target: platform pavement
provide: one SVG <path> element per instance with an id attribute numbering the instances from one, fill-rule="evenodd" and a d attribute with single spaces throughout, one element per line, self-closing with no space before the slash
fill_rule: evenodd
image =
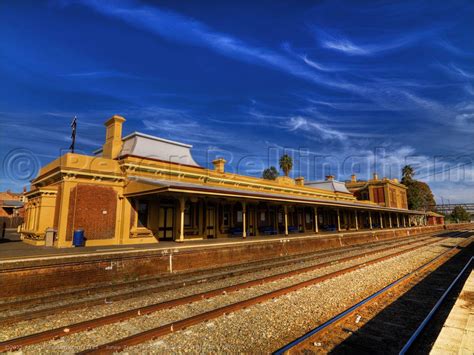
<path id="1" fill-rule="evenodd" d="M 313 239 L 316 238 L 326 239 L 331 238 L 340 238 L 344 236 L 352 236 L 383 233 L 396 233 L 403 230 L 414 229 L 412 228 L 404 228 L 364 230 L 355 231 L 355 230 L 336 232 L 320 232 L 317 234 L 301 234 L 297 233 L 286 236 L 281 235 L 271 236 L 250 236 L 245 239 L 241 237 L 234 237 L 214 239 L 187 240 L 183 243 L 178 243 L 174 241 L 160 241 L 159 243 L 127 245 L 120 245 L 71 248 L 59 248 L 40 246 L 34 246 L 22 242 L 17 232 L 11 229 L 6 231 L 5 239 L 0 239 L 0 265 L 20 261 L 27 261 L 64 258 L 67 259 L 77 256 L 81 257 L 90 256 L 96 257 L 104 255 L 130 254 L 152 252 L 156 252 L 170 250 L 183 251 L 204 248 L 224 247 L 237 245 L 295 240 L 309 238 Z M 424 227 L 428 233 L 430 227 Z M 377 240 L 377 236 L 373 239 Z"/>
<path id="2" fill-rule="evenodd" d="M 14 240 L 15 236 L 8 236 L 9 241 L 0 245 L 0 298 L 11 299 L 57 290 L 61 291 L 70 288 L 125 282 L 132 280 L 165 277 L 179 273 L 189 273 L 256 262 L 277 258 L 297 255 L 384 241 L 429 233 L 455 232 L 461 230 L 474 229 L 474 225 L 458 225 L 449 232 L 442 226 L 417 227 L 393 229 L 334 232 L 315 234 L 291 234 L 287 236 L 271 236 L 247 237 L 244 241 L 241 237 L 187 241 L 182 244 L 171 241 L 147 245 L 134 245 L 74 248 L 61 249 L 32 246 Z"/>
<path id="3" fill-rule="evenodd" d="M 0 264 L 22 260 L 55 259 L 62 258 L 66 259 L 77 256 L 94 256 L 120 254 L 128 254 L 138 252 L 151 252 L 163 250 L 187 250 L 203 248 L 222 247 L 236 245 L 292 240 L 306 238 L 339 238 L 345 235 L 353 235 L 382 232 L 382 230 L 374 229 L 373 231 L 363 230 L 359 231 L 327 232 L 320 232 L 317 234 L 291 234 L 287 236 L 279 235 L 257 236 L 250 236 L 245 239 L 241 237 L 234 237 L 214 239 L 187 240 L 183 243 L 178 243 L 174 241 L 160 241 L 160 243 L 128 245 L 120 245 L 97 247 L 59 248 L 40 246 L 35 246 L 24 243 L 20 240 L 19 235 L 13 230 L 7 231 L 4 241 L 0 239 Z M 383 232 L 389 232 L 396 229 L 384 229 Z"/>
<path id="4" fill-rule="evenodd" d="M 192 249 L 196 248 L 226 246 L 235 244 L 284 240 L 290 238 L 312 238 L 319 236 L 327 238 L 332 236 L 337 237 L 341 235 L 333 232 L 324 232 L 317 235 L 311 234 L 302 235 L 300 234 L 291 234 L 288 236 L 262 236 L 256 237 L 252 236 L 245 239 L 241 237 L 235 237 L 216 239 L 186 240 L 185 243 L 178 243 L 174 241 L 161 241 L 157 243 L 129 245 L 120 245 L 97 247 L 61 248 L 61 249 L 50 247 L 30 245 L 22 242 L 16 232 L 9 230 L 5 236 L 5 240 L 0 240 L 0 263 L 12 260 L 45 258 L 92 255 L 122 253 L 136 251 L 154 251 L 172 249 Z M 354 234 L 359 233 L 354 231 L 349 233 Z"/>
<path id="5" fill-rule="evenodd" d="M 474 271 L 472 271 L 466 281 L 460 294 L 445 322 L 441 331 L 431 350 L 430 354 L 434 355 L 457 354 L 474 354 Z"/>

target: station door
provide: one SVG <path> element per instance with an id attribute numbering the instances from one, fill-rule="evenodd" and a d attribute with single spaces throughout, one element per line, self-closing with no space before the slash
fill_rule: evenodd
<path id="1" fill-rule="evenodd" d="M 161 206 L 159 211 L 159 215 L 158 234 L 159 239 L 168 240 L 172 240 L 174 232 L 174 208 L 169 206 Z"/>
<path id="2" fill-rule="evenodd" d="M 215 238 L 215 227 L 216 223 L 215 218 L 215 208 L 213 207 L 208 207 L 207 210 L 207 228 L 206 226 L 207 234 L 207 238 Z"/>

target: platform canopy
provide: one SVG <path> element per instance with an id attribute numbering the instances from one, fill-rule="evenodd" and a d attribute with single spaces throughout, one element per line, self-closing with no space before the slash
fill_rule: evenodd
<path id="1" fill-rule="evenodd" d="M 376 205 L 354 202 L 334 201 L 323 199 L 279 193 L 273 193 L 269 192 L 261 193 L 237 187 L 232 188 L 212 185 L 191 183 L 188 182 L 162 179 L 148 178 L 137 176 L 128 176 L 129 182 L 125 190 L 124 195 L 128 197 L 135 197 L 153 194 L 172 193 L 183 193 L 193 195 L 208 195 L 218 197 L 223 197 L 271 201 L 282 203 L 306 204 L 310 205 L 370 210 L 402 213 L 409 214 L 424 214 L 424 212 L 403 210 L 383 207 Z"/>

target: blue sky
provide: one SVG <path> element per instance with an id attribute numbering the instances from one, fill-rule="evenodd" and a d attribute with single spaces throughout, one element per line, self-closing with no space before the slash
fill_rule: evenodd
<path id="1" fill-rule="evenodd" d="M 292 155 L 295 161 L 293 176 L 302 175 L 311 180 L 320 179 L 331 172 L 343 181 L 354 171 L 363 179 L 376 170 L 382 175 L 398 179 L 402 165 L 413 164 L 419 178 L 430 183 L 438 201 L 462 202 L 474 200 L 474 24 L 474 3 L 470 1 L 309 1 L 215 2 L 61 1 L 12 1 L 0 4 L 0 141 L 2 168 L 0 188 L 20 190 L 39 167 L 61 155 L 69 146 L 69 123 L 74 115 L 78 116 L 78 150 L 88 154 L 102 145 L 105 133 L 103 122 L 114 113 L 126 116 L 125 133 L 137 131 L 192 144 L 194 158 L 205 167 L 215 156 L 224 156 L 229 162 L 228 170 L 250 175 L 260 175 L 263 168 L 277 164 L 277 159 L 284 152 Z"/>

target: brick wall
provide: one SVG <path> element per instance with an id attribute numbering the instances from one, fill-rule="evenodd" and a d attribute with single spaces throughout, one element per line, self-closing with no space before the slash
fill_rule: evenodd
<path id="1" fill-rule="evenodd" d="M 70 195 L 66 240 L 72 240 L 73 231 L 77 229 L 84 229 L 85 238 L 89 240 L 106 239 L 112 239 L 115 235 L 116 214 L 117 204 L 117 193 L 113 188 L 86 184 L 79 184 L 71 190 Z"/>
<path id="2" fill-rule="evenodd" d="M 69 261 L 58 259 L 54 260 L 48 259 L 32 262 L 17 262 L 16 265 L 10 264 L 0 264 L 0 297 L 12 297 L 52 291 L 85 285 L 112 283 L 128 280 L 169 275 L 170 253 L 172 258 L 173 272 L 183 273 L 232 265 L 243 264 L 259 260 L 272 259 L 282 256 L 301 254 L 319 250 L 329 249 L 372 242 L 379 240 L 395 238 L 402 238 L 407 236 L 444 230 L 444 226 L 429 226 L 394 230 L 354 233 L 346 233 L 336 236 L 319 236 L 311 238 L 300 238 L 294 239 L 288 238 L 286 242 L 276 241 L 261 243 L 243 243 L 231 246 L 213 246 L 196 249 L 178 250 L 172 249 L 130 253 L 119 255 L 110 255 L 106 257 L 94 256 L 78 256 Z M 474 229 L 473 223 L 463 225 L 449 225 L 446 229 Z"/>

